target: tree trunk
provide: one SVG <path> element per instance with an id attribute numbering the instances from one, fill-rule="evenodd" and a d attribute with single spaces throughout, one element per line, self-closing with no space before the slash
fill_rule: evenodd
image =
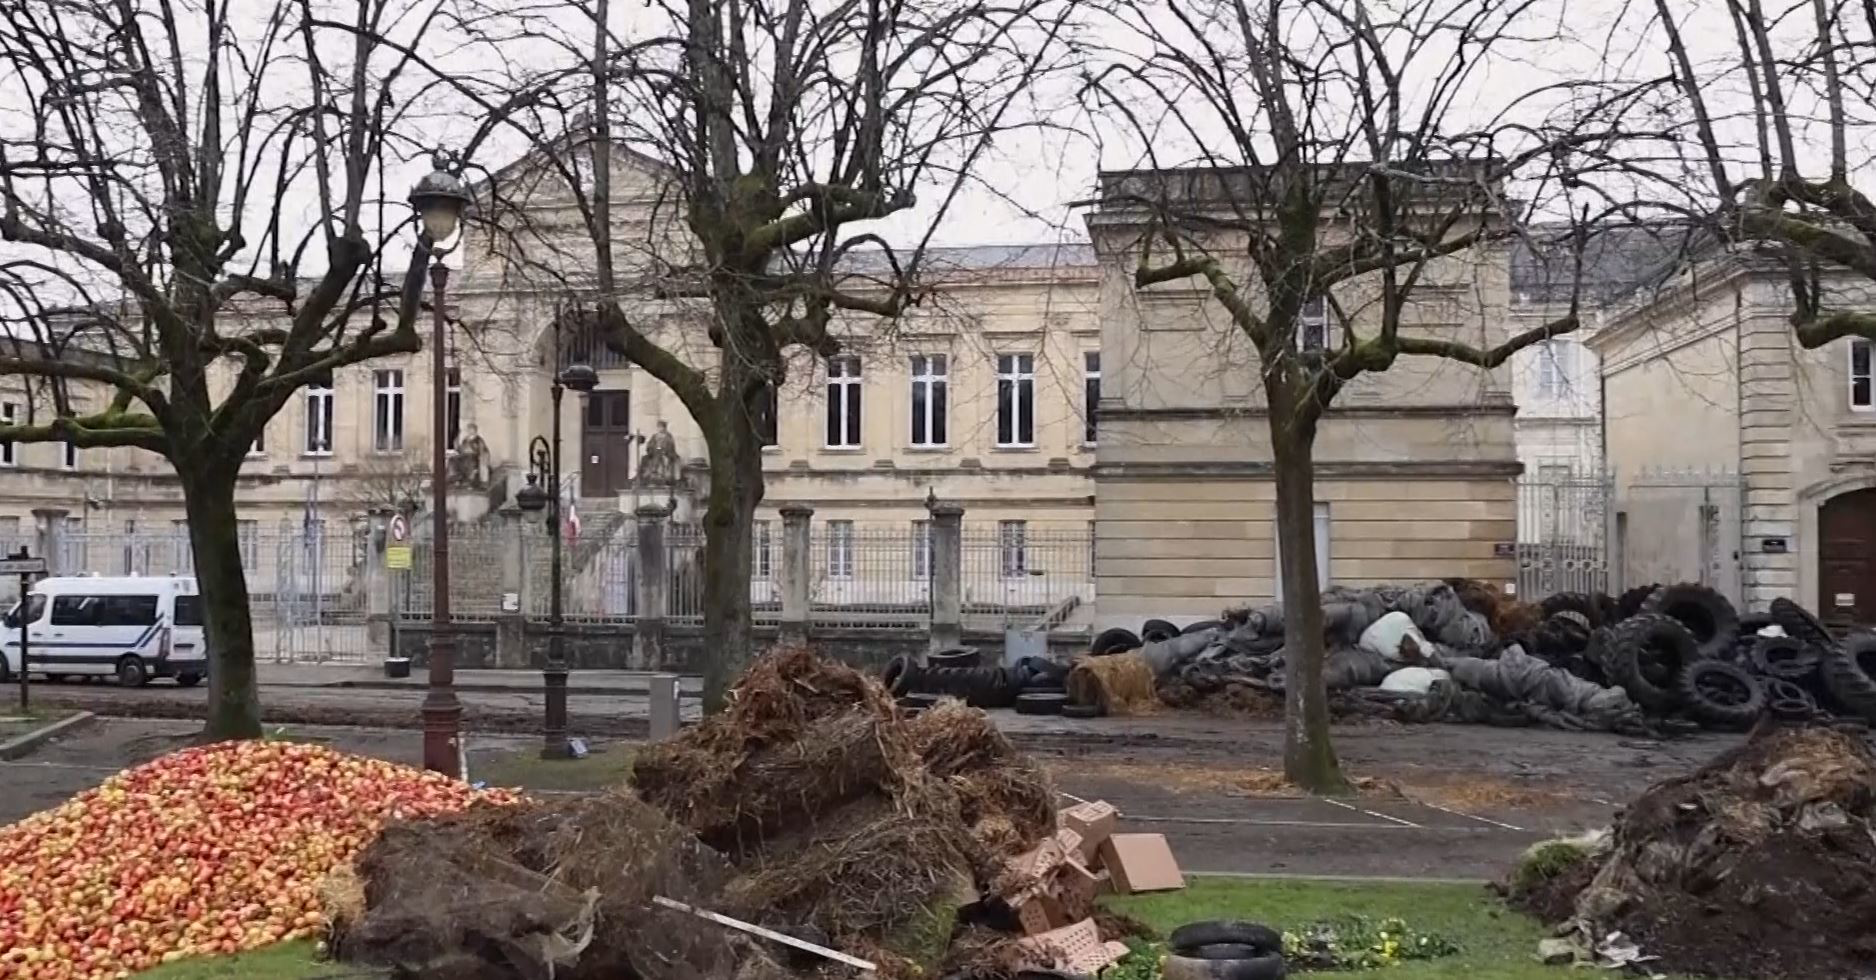
<path id="1" fill-rule="evenodd" d="M 1277 518 L 1281 563 L 1281 596 L 1285 627 L 1285 776 L 1294 784 L 1312 793 L 1341 794 L 1351 789 L 1340 769 L 1330 736 L 1330 717 L 1324 677 L 1325 643 L 1317 556 L 1314 537 L 1313 429 L 1272 410 L 1270 418 L 1275 464 Z"/>
<path id="2" fill-rule="evenodd" d="M 710 500 L 705 514 L 703 679 L 705 712 L 720 710 L 730 685 L 753 657 L 751 600 L 753 522 L 755 511 L 764 494 L 760 440 L 740 406 L 732 406 L 712 423 L 719 432 L 711 439 Z"/>
<path id="3" fill-rule="evenodd" d="M 205 736 L 212 740 L 258 738 L 262 735 L 250 604 L 234 500 L 235 480 L 233 472 L 212 464 L 195 464 L 178 461 L 178 472 L 202 474 L 184 481 L 185 501 L 196 578 L 203 609 L 209 657 L 209 707 Z"/>

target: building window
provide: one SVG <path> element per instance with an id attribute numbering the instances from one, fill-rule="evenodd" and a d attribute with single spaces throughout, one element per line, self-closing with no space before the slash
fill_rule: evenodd
<path id="1" fill-rule="evenodd" d="M 754 577 L 758 580 L 770 580 L 773 574 L 773 564 L 771 526 L 769 520 L 754 521 L 753 531 Z"/>
<path id="2" fill-rule="evenodd" d="M 1097 442 L 1098 405 L 1101 395 L 1101 361 L 1099 352 L 1084 352 L 1084 444 L 1093 445 Z"/>
<path id="3" fill-rule="evenodd" d="M 334 413 L 334 392 L 329 382 L 324 384 L 316 383 L 309 384 L 306 390 L 306 405 L 305 454 L 322 456 L 331 454 Z"/>
<path id="4" fill-rule="evenodd" d="M 261 457 L 265 455 L 265 426 L 263 426 L 258 432 L 249 449 L 248 454 L 251 457 Z"/>
<path id="5" fill-rule="evenodd" d="M 1316 553 L 1318 586 L 1320 590 L 1328 588 L 1332 581 L 1331 568 L 1330 505 L 1325 502 L 1317 502 L 1314 506 L 1313 534 Z M 1274 560 L 1274 578 L 1277 588 L 1277 598 L 1281 599 L 1283 574 L 1282 569 L 1281 534 L 1278 530 Z"/>
<path id="6" fill-rule="evenodd" d="M 0 441 L 0 466 L 13 466 L 17 464 L 17 444 L 10 440 Z M 17 420 L 17 404 L 12 402 L 0 402 L 0 426 L 9 426 L 15 424 Z"/>
<path id="7" fill-rule="evenodd" d="M 999 521 L 999 540 L 1001 572 L 1004 577 L 1015 577 L 1026 573 L 1028 567 L 1026 547 L 1026 521 Z"/>
<path id="8" fill-rule="evenodd" d="M 244 571 L 257 571 L 259 567 L 259 521 L 241 518 L 238 522 L 238 534 L 242 565 Z"/>
<path id="9" fill-rule="evenodd" d="M 1318 294 L 1310 297 L 1305 301 L 1298 314 L 1297 327 L 1297 344 L 1299 349 L 1308 352 L 1318 352 L 1326 349 L 1329 317 L 1326 295 Z"/>
<path id="10" fill-rule="evenodd" d="M 1850 343 L 1850 404 L 1853 409 L 1866 411 L 1876 408 L 1876 391 L 1872 391 L 1872 343 L 1865 339 L 1853 339 Z"/>
<path id="11" fill-rule="evenodd" d="M 65 441 L 62 445 L 62 467 L 67 470 L 76 470 L 79 466 L 79 447 L 74 443 Z"/>
<path id="12" fill-rule="evenodd" d="M 861 444 L 861 363 L 858 357 L 834 357 L 827 360 L 827 391 L 826 446 L 830 448 L 858 448 Z"/>
<path id="13" fill-rule="evenodd" d="M 829 521 L 827 525 L 828 535 L 828 551 L 827 555 L 828 577 L 835 579 L 849 579 L 853 577 L 855 560 L 854 549 L 853 525 L 851 521 Z"/>
<path id="14" fill-rule="evenodd" d="M 446 373 L 446 425 L 447 435 L 446 448 L 453 452 L 459 444 L 462 428 L 462 389 L 461 372 L 459 367 L 449 367 Z M 401 390 L 401 376 L 399 382 Z"/>
<path id="15" fill-rule="evenodd" d="M 1034 446 L 1034 415 L 1035 389 L 1034 356 L 1029 354 L 1004 354 L 998 356 L 998 423 L 997 446 L 1007 448 L 1030 447 Z"/>
<path id="16" fill-rule="evenodd" d="M 1538 394 L 1545 398 L 1557 398 L 1563 396 L 1571 383 L 1569 366 L 1572 359 L 1569 346 L 1566 342 L 1551 340 L 1537 346 Z"/>
<path id="17" fill-rule="evenodd" d="M 948 378 L 948 360 L 946 355 L 916 355 L 911 358 L 912 387 L 911 392 L 911 442 L 914 447 L 934 448 L 947 446 Z"/>
<path id="18" fill-rule="evenodd" d="M 913 537 L 913 577 L 918 580 L 928 580 L 932 573 L 932 551 L 931 522 L 927 520 L 912 521 Z"/>
<path id="19" fill-rule="evenodd" d="M 779 400 L 776 385 L 772 382 L 766 384 L 758 397 L 758 417 L 754 420 L 754 429 L 760 440 L 760 445 L 765 448 L 779 446 Z"/>
<path id="20" fill-rule="evenodd" d="M 399 452 L 403 449 L 404 429 L 404 371 L 395 369 L 374 371 L 374 450 L 381 453 Z"/>
<path id="21" fill-rule="evenodd" d="M 180 574 L 187 574 L 193 570 L 193 555 L 188 520 L 172 520 L 170 571 Z"/>

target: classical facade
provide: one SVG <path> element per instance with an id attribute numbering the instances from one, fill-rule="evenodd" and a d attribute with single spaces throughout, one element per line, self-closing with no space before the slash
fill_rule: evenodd
<path id="1" fill-rule="evenodd" d="M 1214 616 L 1228 604 L 1269 599 L 1279 592 L 1273 456 L 1255 352 L 1201 280 L 1195 278 L 1138 289 L 1133 283 L 1144 216 L 1122 207 L 1091 212 L 1087 221 L 1101 265 L 1100 310 L 1104 375 L 1095 479 L 1098 611 L 1102 622 L 1133 623 L 1157 615 L 1183 621 Z M 1316 441 L 1316 539 L 1322 583 L 1357 585 L 1465 576 L 1503 584 L 1513 580 L 1514 563 L 1505 551 L 1515 539 L 1517 455 L 1509 371 L 1483 371 L 1435 358 L 1404 358 L 1385 374 L 1363 376 L 1347 388 L 1322 420 Z M 1504 254 L 1481 252 L 1436 262 L 1416 291 L 1408 328 L 1488 346 L 1508 337 L 1509 278 Z"/>
<path id="2" fill-rule="evenodd" d="M 1851 338 L 1806 351 L 1792 337 L 1790 292 L 1783 265 L 1749 252 L 1711 252 L 1660 286 L 1609 306 L 1591 343 L 1601 358 L 1608 451 L 1617 484 L 1616 559 L 1626 584 L 1686 580 L 1710 583 L 1751 609 L 1763 609 L 1775 597 L 1791 597 L 1832 620 L 1876 623 L 1876 408 L 1870 344 Z M 1828 272 L 1823 281 L 1826 308 L 1867 308 L 1876 296 L 1867 280 Z"/>

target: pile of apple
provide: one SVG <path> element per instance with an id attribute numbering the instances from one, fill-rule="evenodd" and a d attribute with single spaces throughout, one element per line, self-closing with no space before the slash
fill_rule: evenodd
<path id="1" fill-rule="evenodd" d="M 318 892 L 324 875 L 352 859 L 388 820 L 459 811 L 474 802 L 511 803 L 516 797 L 504 791 L 479 791 L 448 777 L 307 744 L 249 741 L 187 749 L 119 773 L 94 790 L 0 830 L 0 979 L 61 980 L 119 977 L 185 956 L 235 952 L 317 934 L 323 929 Z"/>

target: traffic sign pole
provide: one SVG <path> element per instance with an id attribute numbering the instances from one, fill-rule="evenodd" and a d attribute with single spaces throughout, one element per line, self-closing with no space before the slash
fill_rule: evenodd
<path id="1" fill-rule="evenodd" d="M 31 558 L 27 548 L 22 547 L 11 556 L 0 560 L 0 574 L 13 573 L 19 575 L 20 615 L 19 674 L 19 706 L 22 714 L 28 713 L 30 706 L 29 680 L 30 636 L 30 591 L 34 576 L 45 573 L 46 567 L 44 558 Z"/>

